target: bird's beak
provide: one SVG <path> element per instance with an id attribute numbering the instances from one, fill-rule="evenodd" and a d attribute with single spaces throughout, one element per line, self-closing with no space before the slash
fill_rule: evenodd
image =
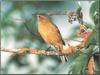
<path id="1" fill-rule="evenodd" d="M 41 17 L 39 16 L 41 15 L 37 15 L 37 18 Z"/>
<path id="2" fill-rule="evenodd" d="M 40 15 L 37 15 L 37 17 L 40 17 Z"/>
<path id="3" fill-rule="evenodd" d="M 40 20 L 40 15 L 37 15 L 37 20 Z"/>

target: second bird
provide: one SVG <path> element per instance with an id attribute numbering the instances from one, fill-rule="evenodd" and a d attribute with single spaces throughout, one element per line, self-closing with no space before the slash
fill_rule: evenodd
<path id="1" fill-rule="evenodd" d="M 53 45 L 56 49 L 57 50 L 62 54 L 63 46 L 64 44 L 65 46 L 65 44 L 61 36 L 59 29 L 57 27 L 50 19 L 47 15 L 37 15 L 38 29 L 38 31 L 43 39 L 47 44 Z M 67 60 L 65 56 L 64 55 L 60 55 L 60 57 L 62 62 L 66 62 Z"/>

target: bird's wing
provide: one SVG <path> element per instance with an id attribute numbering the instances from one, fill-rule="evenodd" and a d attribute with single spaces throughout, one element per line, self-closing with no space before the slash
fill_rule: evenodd
<path id="1" fill-rule="evenodd" d="M 63 44 L 64 46 L 65 44 L 64 40 L 63 40 L 60 32 L 57 26 L 51 21 L 55 28 L 58 33 L 58 35 L 61 40 Z"/>

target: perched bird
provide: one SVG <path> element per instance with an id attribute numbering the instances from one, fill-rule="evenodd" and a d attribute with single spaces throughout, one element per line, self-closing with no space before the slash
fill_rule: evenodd
<path id="1" fill-rule="evenodd" d="M 59 53 L 61 53 L 60 57 L 62 62 L 66 62 L 67 60 L 65 56 L 63 54 L 62 56 L 63 45 L 65 45 L 65 44 L 61 36 L 60 32 L 57 27 L 50 19 L 47 15 L 37 15 L 38 27 L 38 31 L 43 39 L 46 43 L 51 45 L 55 47 L 57 51 L 58 49 Z"/>

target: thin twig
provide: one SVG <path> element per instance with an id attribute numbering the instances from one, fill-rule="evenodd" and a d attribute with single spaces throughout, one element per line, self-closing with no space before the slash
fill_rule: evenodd
<path id="1" fill-rule="evenodd" d="M 30 30 L 30 29 L 27 25 L 32 19 L 32 18 L 28 20 L 26 20 L 14 18 L 16 20 L 22 22 L 22 23 L 28 31 L 29 32 L 34 36 L 39 36 L 39 35 L 35 33 L 34 34 L 32 30 Z"/>
<path id="2" fill-rule="evenodd" d="M 38 14 L 45 15 L 51 16 L 54 15 L 67 15 L 67 11 L 65 12 L 56 12 L 44 13 L 34 13 L 31 15 L 40 15 Z"/>
<path id="3" fill-rule="evenodd" d="M 69 41 L 73 40 L 72 41 L 82 42 L 82 41 L 74 39 L 68 38 L 64 39 L 64 40 Z"/>

